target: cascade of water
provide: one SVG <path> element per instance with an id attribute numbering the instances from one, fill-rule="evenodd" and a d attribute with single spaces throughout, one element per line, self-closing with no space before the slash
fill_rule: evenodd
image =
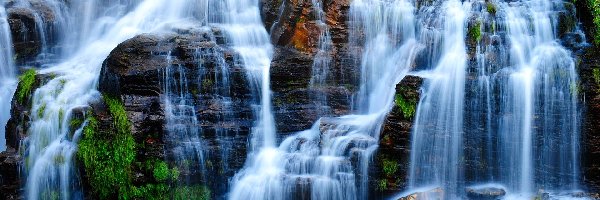
<path id="1" fill-rule="evenodd" d="M 10 28 L 8 23 L 6 10 L 1 3 L 0 5 L 0 127 L 4 127 L 9 119 L 10 117 L 10 108 L 12 97 L 16 88 L 16 70 L 13 61 L 13 52 L 11 38 Z M 6 150 L 5 130 L 4 128 L 0 128 L 0 152 Z"/>
<path id="2" fill-rule="evenodd" d="M 364 43 L 364 52 L 361 65 L 362 69 L 361 90 L 365 95 L 360 104 L 363 112 L 358 115 L 350 115 L 337 118 L 325 118 L 320 120 L 309 130 L 303 131 L 284 139 L 278 148 L 264 148 L 249 161 L 238 177 L 230 194 L 229 199 L 367 199 L 367 170 L 372 155 L 377 146 L 378 138 L 382 122 L 392 105 L 395 85 L 401 80 L 412 65 L 417 52 L 421 47 L 414 39 L 415 33 L 413 7 L 409 2 L 402 0 L 389 2 L 355 0 L 351 6 L 351 16 L 359 25 L 355 31 L 363 31 L 368 33 Z"/>
<path id="3" fill-rule="evenodd" d="M 180 65 L 173 65 L 170 52 L 167 59 L 167 66 L 162 76 L 165 107 L 165 114 L 167 134 L 165 141 L 170 145 L 169 149 L 177 165 L 182 169 L 186 171 L 192 171 L 189 168 L 191 164 L 200 166 L 200 170 L 203 171 L 204 163 L 204 152 L 202 147 L 204 142 L 200 137 L 200 133 L 193 100 L 189 91 L 188 81 L 186 75 L 186 69 Z"/>
<path id="4" fill-rule="evenodd" d="M 504 9 L 506 14 L 507 37 L 511 44 L 509 66 L 507 70 L 508 76 L 500 83 L 505 83 L 506 87 L 501 89 L 503 97 L 507 100 L 500 104 L 501 114 L 510 115 L 499 122 L 500 154 L 500 169 L 507 170 L 511 174 L 519 176 L 502 176 L 502 180 L 511 190 L 525 195 L 535 193 L 537 188 L 548 190 L 571 190 L 577 188 L 578 139 L 577 88 L 577 75 L 573 59 L 568 51 L 557 42 L 555 30 L 556 12 L 563 7 L 561 1 L 550 1 L 534 0 L 513 4 L 503 3 L 499 6 Z"/>
<path id="5" fill-rule="evenodd" d="M 323 11 L 323 5 L 322 1 L 318 0 L 312 0 L 312 5 L 314 9 L 314 13 L 316 17 L 316 22 L 320 29 L 320 33 L 318 41 L 318 49 L 314 57 L 312 69 L 312 74 L 310 82 L 310 87 L 313 89 L 322 89 L 327 85 L 328 77 L 330 77 L 331 52 L 332 48 L 332 42 L 328 26 L 325 22 L 325 14 Z M 319 92 L 312 97 L 315 103 L 316 103 L 324 109 L 318 109 L 320 113 L 328 114 L 327 99 L 327 95 Z"/>
<path id="6" fill-rule="evenodd" d="M 273 50 L 268 34 L 262 23 L 259 8 L 259 1 L 255 0 L 227 0 L 220 3 L 220 7 L 224 8 L 220 26 L 226 32 L 232 48 L 239 54 L 239 60 L 247 71 L 247 76 L 254 94 L 258 99 L 259 103 L 256 109 L 256 115 L 255 119 L 258 119 L 252 131 L 252 140 L 249 152 L 253 152 L 263 147 L 273 148 L 276 142 L 274 118 L 272 112 L 270 82 L 270 66 Z"/>
<path id="7" fill-rule="evenodd" d="M 82 193 L 72 192 L 78 190 L 73 168 L 72 156 L 75 149 L 76 137 L 70 136 L 68 126 L 71 114 L 74 109 L 87 106 L 90 101 L 99 97 L 96 87 L 102 62 L 118 44 L 140 33 L 150 32 L 163 30 L 167 24 L 185 21 L 191 12 L 189 5 L 193 5 L 191 0 L 149 0 L 142 1 L 134 8 L 130 6 L 124 6 L 136 1 L 121 1 L 108 5 L 114 10 L 89 17 L 95 22 L 91 30 L 99 32 L 87 36 L 85 44 L 77 47 L 73 54 L 65 56 L 65 60 L 39 72 L 43 74 L 54 74 L 55 76 L 43 86 L 36 90 L 33 96 L 32 113 L 38 114 L 32 116 L 31 126 L 28 130 L 28 137 L 24 143 L 26 148 L 25 157 L 27 179 L 26 188 L 26 197 L 30 199 L 37 199 L 44 195 L 51 195 L 64 199 L 74 198 Z"/>
<path id="8" fill-rule="evenodd" d="M 37 58 L 43 62 L 49 62 L 43 60 L 53 58 L 51 54 L 60 54 L 61 50 L 56 49 L 54 45 L 65 40 L 66 35 L 70 33 L 68 30 L 73 24 L 73 19 L 78 19 L 69 15 L 69 9 L 66 3 L 67 2 L 56 0 L 36 1 L 28 0 L 16 0 L 13 7 L 17 8 L 26 9 L 30 11 L 34 18 L 35 23 L 38 35 L 40 44 L 41 42 L 41 50 Z"/>
<path id="9" fill-rule="evenodd" d="M 471 6 L 468 2 L 463 4 L 456 0 L 443 2 L 440 8 L 443 13 L 441 17 L 442 30 L 441 35 L 443 39 L 441 45 L 441 57 L 432 73 L 433 78 L 426 80 L 423 87 L 424 91 L 423 97 L 418 105 L 412 142 L 410 176 L 409 187 L 417 187 L 442 184 L 446 183 L 447 190 L 453 193 L 459 190 L 458 179 L 463 175 L 459 165 L 459 160 L 462 156 L 463 112 L 465 76 L 466 67 L 465 26 L 467 14 L 465 11 Z M 423 152 L 422 154 L 413 152 Z"/>
<path id="10" fill-rule="evenodd" d="M 455 49 L 442 48 L 439 59 L 434 51 L 428 52 L 437 67 L 425 73 L 427 79 L 423 87 L 424 93 L 418 107 L 413 136 L 411 155 L 410 188 L 433 186 L 444 188 L 445 198 L 463 198 L 467 185 L 482 184 L 471 188 L 499 187 L 506 190 L 510 199 L 531 199 L 539 189 L 556 193 L 578 189 L 579 133 L 577 89 L 578 79 L 573 59 L 569 51 L 560 45 L 556 35 L 558 13 L 563 10 L 563 2 L 550 0 L 480 2 L 476 1 L 461 3 L 446 2 L 442 10 L 447 13 L 441 45 Z M 473 51 L 474 61 L 467 63 L 465 40 L 474 41 Z M 466 17 L 471 17 L 469 33 L 465 34 Z M 481 149 L 469 148 L 481 144 Z M 454 9 L 447 7 L 453 3 Z"/>

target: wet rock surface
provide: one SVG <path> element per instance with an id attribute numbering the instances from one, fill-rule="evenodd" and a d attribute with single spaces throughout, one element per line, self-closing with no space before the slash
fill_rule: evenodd
<path id="1" fill-rule="evenodd" d="M 45 44 L 47 48 L 52 47 L 57 44 L 59 36 L 59 31 L 56 27 L 57 23 L 56 15 L 48 3 L 36 0 L 28 0 L 17 4 L 15 1 L 9 1 L 6 3 L 8 16 L 8 20 L 11 32 L 15 57 L 15 61 L 20 64 L 31 63 L 43 50 Z M 27 4 L 27 7 L 22 6 Z"/>
<path id="2" fill-rule="evenodd" d="M 384 122 L 382 132 L 380 136 L 379 147 L 375 156 L 374 163 L 370 169 L 370 181 L 369 185 L 371 196 L 381 198 L 407 189 L 408 180 L 407 180 L 410 164 L 410 143 L 411 133 L 417 104 L 420 99 L 420 89 L 423 82 L 422 78 L 414 76 L 406 76 L 396 87 L 396 93 L 395 106 L 389 114 Z M 414 110 L 406 109 L 402 109 L 400 99 L 409 106 Z"/>
<path id="3" fill-rule="evenodd" d="M 0 152 L 0 193 L 2 193 L 2 197 L 0 198 L 9 200 L 14 199 L 22 199 L 21 192 L 21 184 L 22 186 L 19 170 L 21 163 L 21 158 L 17 152 L 14 148 L 8 148 L 6 151 Z"/>
<path id="4" fill-rule="evenodd" d="M 585 50 L 585 53 L 580 57 L 581 62 L 579 65 L 579 72 L 581 83 L 581 100 L 583 108 L 581 136 L 581 143 L 582 177 L 584 185 L 588 187 L 589 192 L 596 193 L 600 192 L 600 124 L 596 122 L 600 121 L 600 60 L 597 56 L 600 52 L 597 48 L 592 47 Z"/>
<path id="5" fill-rule="evenodd" d="M 465 190 L 467 197 L 472 200 L 494 200 L 499 199 L 504 196 L 507 193 L 504 189 L 492 187 L 467 187 Z"/>
<path id="6" fill-rule="evenodd" d="M 440 198 L 444 197 L 444 192 L 442 188 L 436 188 L 429 190 L 420 192 L 416 192 L 408 195 L 407 196 L 399 197 L 398 200 L 410 200 L 429 199 L 442 199 Z"/>
<path id="7" fill-rule="evenodd" d="M 36 88 L 38 88 L 50 79 L 49 75 L 39 74 L 35 76 L 29 95 L 24 93 L 23 101 L 21 102 L 15 94 L 11 102 L 11 116 L 5 128 L 6 132 L 5 138 L 7 143 L 7 150 L 3 152 L 0 152 L 0 191 L 3 195 L 2 198 L 11 199 L 22 199 L 23 179 L 20 168 L 23 166 L 23 159 L 18 151 L 23 148 L 21 145 L 27 135 L 27 130 L 30 126 L 31 104 L 31 99 Z M 20 83 L 17 89 L 18 92 L 23 86 L 24 87 L 22 83 Z"/>
<path id="8" fill-rule="evenodd" d="M 240 169 L 246 158 L 246 143 L 249 131 L 253 124 L 252 109 L 252 95 L 248 87 L 245 74 L 233 51 L 217 43 L 222 41 L 220 29 L 193 29 L 177 30 L 177 33 L 161 35 L 140 35 L 124 42 L 114 49 L 103 65 L 99 86 L 100 92 L 122 98 L 130 122 L 133 124 L 132 132 L 138 144 L 144 144 L 144 150 L 138 150 L 138 156 L 145 156 L 152 158 L 168 159 L 171 154 L 165 143 L 166 126 L 164 94 L 165 74 L 167 70 L 179 70 L 176 76 L 187 80 L 189 91 L 183 91 L 191 94 L 201 136 L 206 142 L 205 152 L 208 158 L 204 161 L 206 166 L 197 166 L 207 169 L 204 180 L 190 180 L 194 182 L 203 182 L 211 188 L 216 188 L 213 194 L 221 194 L 227 185 L 227 179 Z M 226 75 L 232 85 L 224 86 L 222 80 Z M 192 175 L 200 171 L 182 171 L 183 175 Z M 219 92 L 224 87 L 228 87 L 226 93 Z M 227 146 L 222 146 L 223 142 L 227 142 Z M 222 154 L 226 150 L 230 151 Z"/>

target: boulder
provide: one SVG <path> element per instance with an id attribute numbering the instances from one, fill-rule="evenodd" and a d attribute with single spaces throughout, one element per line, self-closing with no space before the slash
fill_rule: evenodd
<path id="1" fill-rule="evenodd" d="M 495 200 L 499 199 L 505 195 L 506 191 L 505 190 L 501 188 L 491 187 L 467 187 L 465 190 L 467 197 L 472 200 Z"/>
<path id="2" fill-rule="evenodd" d="M 398 198 L 398 200 L 412 200 L 431 199 L 442 199 L 444 196 L 444 192 L 442 188 L 435 188 L 433 189 L 421 192 L 417 192 L 401 197 Z"/>

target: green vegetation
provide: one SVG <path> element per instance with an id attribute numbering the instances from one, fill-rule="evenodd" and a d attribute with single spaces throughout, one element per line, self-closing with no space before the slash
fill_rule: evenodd
<path id="1" fill-rule="evenodd" d="M 43 118 L 47 104 L 45 103 L 44 103 L 38 108 L 37 113 L 38 118 Z"/>
<path id="2" fill-rule="evenodd" d="M 176 200 L 185 200 L 189 199 L 204 200 L 209 200 L 211 195 L 210 191 L 207 187 L 203 186 L 182 186 L 174 189 L 174 194 L 173 199 Z"/>
<path id="3" fill-rule="evenodd" d="M 112 133 L 105 130 L 98 130 L 99 123 L 91 113 L 88 114 L 88 123 L 84 129 L 84 134 L 79 146 L 78 158 L 83 162 L 90 184 L 97 195 L 102 199 L 106 199 L 118 195 L 120 199 L 130 199 L 131 177 L 131 164 L 135 157 L 135 142 L 130 132 L 130 126 L 122 103 L 118 99 L 104 95 L 104 99 L 113 118 L 113 127 L 116 131 Z"/>
<path id="4" fill-rule="evenodd" d="M 488 1 L 486 4 L 487 10 L 488 13 L 492 15 L 495 15 L 496 13 L 496 8 L 494 4 Z"/>
<path id="5" fill-rule="evenodd" d="M 594 43 L 596 46 L 600 46 L 600 0 L 587 0 L 587 5 L 589 10 L 592 15 L 593 19 L 593 23 L 595 27 L 593 27 L 593 33 L 592 31 Z"/>
<path id="6" fill-rule="evenodd" d="M 600 92 L 600 68 L 595 68 L 593 69 L 592 70 L 592 74 L 597 87 L 599 94 Z"/>
<path id="7" fill-rule="evenodd" d="M 214 84 L 212 80 L 207 78 L 203 80 L 202 83 L 202 89 L 205 91 L 210 91 L 210 90 L 213 86 Z"/>
<path id="8" fill-rule="evenodd" d="M 395 161 L 387 159 L 384 159 L 383 162 L 383 170 L 385 174 L 385 175 L 389 177 L 394 175 L 397 172 L 398 168 L 398 163 Z"/>
<path id="9" fill-rule="evenodd" d="M 387 190 L 387 180 L 383 179 L 382 179 L 378 181 L 378 189 L 381 191 Z"/>
<path id="10" fill-rule="evenodd" d="M 19 77 L 19 81 L 20 83 L 16 94 L 17 96 L 17 101 L 21 104 L 25 102 L 31 93 L 32 88 L 35 82 L 36 71 L 34 69 L 30 69 L 26 71 Z"/>
<path id="11" fill-rule="evenodd" d="M 175 182 L 176 181 L 177 181 L 180 175 L 180 172 L 178 168 L 174 167 L 175 168 L 171 169 L 171 180 Z"/>
<path id="12" fill-rule="evenodd" d="M 162 182 L 166 180 L 170 177 L 170 171 L 167 164 L 163 161 L 160 161 L 156 163 L 154 167 L 153 172 L 154 177 L 157 181 Z"/>
<path id="13" fill-rule="evenodd" d="M 83 120 L 75 118 L 73 119 L 71 119 L 70 122 L 70 127 L 72 128 L 76 128 L 80 127 L 83 123 Z"/>
<path id="14" fill-rule="evenodd" d="M 130 126 L 124 106 L 121 100 L 107 95 L 103 95 L 104 101 L 112 117 L 113 121 L 110 128 L 100 127 L 100 123 L 89 110 L 82 138 L 79 144 L 78 158 L 83 164 L 87 178 L 95 195 L 100 199 L 141 199 L 156 200 L 179 199 L 210 199 L 210 191 L 203 186 L 170 187 L 169 181 L 177 181 L 180 175 L 178 167 L 170 168 L 164 160 L 152 159 L 145 161 L 136 160 L 136 144 L 130 130 Z M 142 169 L 143 173 L 151 176 L 156 180 L 142 185 L 134 185 L 132 175 L 134 169 Z M 81 126 L 83 120 L 77 119 L 72 119 L 69 124 L 73 127 Z M 56 162 L 60 162 L 61 158 L 56 158 Z"/>
<path id="15" fill-rule="evenodd" d="M 482 23 L 479 21 L 477 21 L 473 26 L 468 29 L 468 34 L 469 38 L 473 41 L 478 42 L 481 40 L 481 29 Z"/>
<path id="16" fill-rule="evenodd" d="M 402 112 L 403 116 L 408 119 L 409 118 L 413 117 L 416 111 L 416 102 L 410 102 L 404 99 L 404 97 L 400 94 L 396 94 L 395 97 L 395 103 L 397 107 L 399 107 Z"/>
<path id="17" fill-rule="evenodd" d="M 162 183 L 160 184 L 147 184 L 143 186 L 139 187 L 137 187 L 133 186 L 131 190 L 131 197 L 135 199 L 156 200 L 165 200 L 169 199 L 169 192 L 170 190 L 167 184 Z"/>

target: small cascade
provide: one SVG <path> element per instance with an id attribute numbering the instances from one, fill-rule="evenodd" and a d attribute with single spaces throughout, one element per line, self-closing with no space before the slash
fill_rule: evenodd
<path id="1" fill-rule="evenodd" d="M 65 59 L 49 68 L 40 70 L 39 74 L 53 74 L 45 84 L 34 92 L 33 97 L 31 126 L 27 131 L 28 136 L 24 142 L 25 168 L 26 179 L 25 198 L 34 199 L 57 196 L 62 199 L 76 198 L 81 195 L 76 172 L 73 168 L 73 153 L 76 149 L 77 136 L 69 134 L 69 124 L 73 110 L 85 107 L 93 100 L 99 99 L 99 95 L 96 89 L 101 65 L 104 60 L 118 44 L 138 34 L 164 30 L 166 24 L 186 21 L 189 13 L 187 5 L 192 2 L 184 0 L 171 1 L 163 0 L 151 0 L 149 1 L 118 1 L 122 4 L 105 5 L 115 10 L 111 12 L 96 14 L 89 18 L 94 21 L 92 30 L 98 30 L 97 34 L 88 35 L 85 44 L 77 47 L 71 55 L 64 55 Z M 130 6 L 132 2 L 139 2 L 138 6 Z"/>
<path id="2" fill-rule="evenodd" d="M 16 70 L 13 61 L 13 53 L 10 28 L 9 26 L 6 9 L 0 3 L 0 128 L 0 149 L 0 153 L 6 149 L 5 130 L 3 127 L 5 126 L 10 117 L 11 101 L 16 88 Z"/>
<path id="3" fill-rule="evenodd" d="M 257 101 L 255 111 L 257 121 L 252 131 L 252 139 L 250 148 L 248 152 L 254 152 L 263 147 L 274 147 L 276 143 L 275 128 L 274 118 L 272 113 L 270 82 L 270 66 L 273 52 L 273 48 L 266 30 L 263 25 L 259 10 L 259 1 L 255 0 L 228 0 L 217 4 L 222 8 L 221 24 L 218 24 L 226 33 L 229 44 L 239 55 L 238 61 L 243 65 L 247 72 L 248 81 L 255 97 Z"/>
<path id="4" fill-rule="evenodd" d="M 56 43 L 64 42 L 67 34 L 70 34 L 69 29 L 75 22 L 70 14 L 70 10 L 66 2 L 58 0 L 47 0 L 42 2 L 29 0 L 15 0 L 13 7 L 19 9 L 25 9 L 29 11 L 31 15 L 33 15 L 36 27 L 37 37 L 41 45 L 39 54 L 37 59 L 44 63 L 50 61 L 47 59 L 56 59 L 56 56 L 60 56 L 61 50 L 57 48 Z"/>
<path id="5" fill-rule="evenodd" d="M 415 32 L 412 4 L 403 0 L 388 2 L 356 0 L 351 4 L 351 15 L 353 20 L 357 20 L 358 31 L 369 33 L 364 42 L 364 53 L 361 57 L 362 76 L 361 83 L 361 90 L 364 94 L 360 101 L 361 113 L 335 118 L 323 118 L 315 123 L 311 129 L 302 131 L 284 139 L 278 148 L 263 148 L 255 156 L 250 158 L 242 172 L 238 175 L 238 179 L 229 195 L 231 199 L 367 199 L 367 173 L 371 157 L 377 148 L 379 134 L 384 117 L 392 107 L 395 86 L 404 76 L 413 64 L 414 59 L 421 46 L 414 40 Z M 384 12 L 368 12 L 380 9 Z"/>
<path id="6" fill-rule="evenodd" d="M 330 35 L 328 26 L 325 22 L 325 14 L 323 10 L 323 2 L 320 0 L 312 0 L 312 6 L 314 9 L 314 14 L 316 18 L 316 22 L 320 30 L 318 42 L 318 49 L 314 57 L 312 69 L 312 74 L 310 82 L 310 88 L 314 90 L 325 89 L 328 83 L 329 77 L 331 77 L 330 72 L 332 44 L 331 36 Z M 316 91 L 312 98 L 313 101 L 318 104 L 320 115 L 327 114 L 329 113 L 327 103 L 327 95 L 321 92 Z"/>
<path id="7" fill-rule="evenodd" d="M 204 142 L 200 137 L 199 125 L 197 117 L 193 99 L 190 93 L 188 81 L 186 75 L 186 69 L 181 65 L 173 64 L 170 53 L 167 57 L 167 66 L 163 72 L 162 83 L 164 92 L 163 96 L 165 107 L 166 130 L 167 134 L 165 138 L 166 143 L 169 144 L 169 154 L 174 160 L 179 169 L 192 173 L 196 171 L 204 172 L 204 149 L 203 151 Z M 186 177 L 187 181 L 193 177 Z"/>

